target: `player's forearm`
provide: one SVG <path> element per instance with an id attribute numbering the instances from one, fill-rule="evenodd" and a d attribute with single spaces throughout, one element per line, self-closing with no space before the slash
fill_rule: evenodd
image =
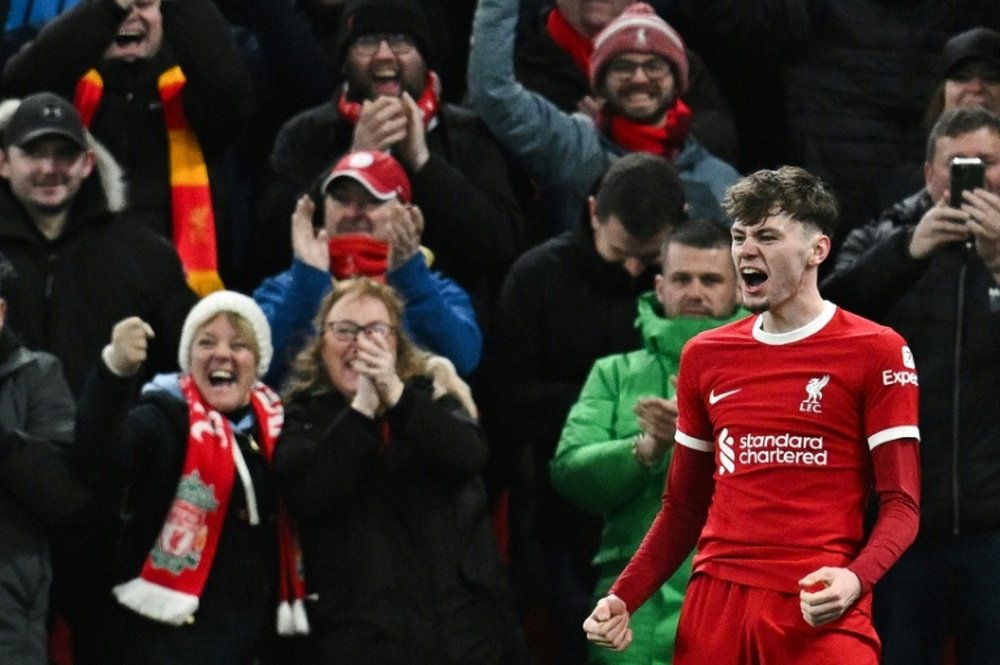
<path id="1" fill-rule="evenodd" d="M 713 490 L 714 461 L 711 453 L 700 452 L 678 444 L 673 454 L 664 495 L 663 506 L 632 559 L 608 592 L 616 595 L 624 601 L 630 612 L 634 612 L 648 598 L 674 573 L 695 547 L 705 522 Z"/>
<path id="2" fill-rule="evenodd" d="M 866 545 L 848 568 L 857 575 L 862 585 L 862 592 L 868 591 L 897 560 L 915 538 L 919 525 L 919 509 L 920 481 L 918 444 L 914 439 L 889 442 L 878 447 L 872 453 L 876 483 L 876 489 L 880 502 L 878 517 Z"/>

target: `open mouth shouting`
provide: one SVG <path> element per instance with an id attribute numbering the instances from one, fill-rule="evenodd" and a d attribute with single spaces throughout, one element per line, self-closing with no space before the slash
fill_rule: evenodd
<path id="1" fill-rule="evenodd" d="M 767 281 L 768 277 L 766 273 L 758 269 L 750 267 L 742 267 L 739 272 L 740 279 L 744 289 L 748 293 L 756 293 L 760 288 L 763 283 Z"/>
<path id="2" fill-rule="evenodd" d="M 232 371 L 223 369 L 217 369 L 210 372 L 209 377 L 209 382 L 212 387 L 226 387 L 234 385 L 236 382 L 236 376 Z"/>
<path id="3" fill-rule="evenodd" d="M 371 75 L 372 87 L 372 96 L 377 97 L 385 96 L 400 97 L 403 91 L 402 80 L 400 72 L 398 68 L 387 68 L 383 67 L 375 70 Z"/>

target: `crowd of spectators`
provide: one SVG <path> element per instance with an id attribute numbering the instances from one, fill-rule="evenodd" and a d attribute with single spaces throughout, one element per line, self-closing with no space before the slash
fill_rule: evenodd
<path id="1" fill-rule="evenodd" d="M 907 589 L 940 558 L 1000 560 L 1000 513 L 988 470 L 999 458 L 987 444 L 1000 430 L 995 408 L 980 401 L 1000 389 L 1000 251 L 991 230 L 1000 210 L 1000 0 L 761 0 L 0 0 L 5 29 L 0 51 L 0 534 L 0 574 L 31 560 L 38 582 L 24 604 L 0 594 L 0 661 L 17 665 L 215 662 L 335 662 L 379 642 L 382 662 L 574 664 L 617 661 L 588 650 L 581 623 L 624 565 L 652 517 L 669 458 L 669 436 L 642 438 L 655 418 L 630 409 L 645 396 L 675 409 L 669 374 L 622 385 L 610 398 L 625 418 L 612 424 L 587 421 L 611 374 L 679 362 L 680 348 L 694 334 L 745 313 L 729 297 L 727 190 L 745 174 L 786 165 L 802 166 L 828 184 L 841 205 L 839 230 L 820 278 L 824 298 L 896 329 L 909 342 L 921 372 L 925 521 L 917 543 L 874 604 L 890 662 L 941 662 L 943 650 L 1000 658 L 1000 611 L 995 601 L 976 612 L 947 596 L 949 587 L 1000 589 L 1000 578 L 969 562 L 971 582 L 943 577 L 934 606 L 949 608 L 948 621 L 923 615 Z M 177 487 L 190 473 L 228 478 L 224 523 L 207 523 L 208 563 L 193 563 L 196 605 L 179 618 L 146 605 L 160 540 L 192 499 Z M 670 235 L 679 228 L 677 247 L 696 253 L 728 289 L 720 305 L 705 312 L 673 311 L 669 303 Z M 297 582 L 269 577 L 265 567 L 284 568 L 300 534 L 312 642 L 298 645 L 299 617 L 264 640 L 271 601 Z M 620 505 L 603 496 L 587 438 L 596 431 L 628 455 L 614 466 L 643 492 Z M 984 187 L 958 201 L 947 200 L 949 159 L 976 156 L 985 163 Z M 213 441 L 234 449 L 233 460 L 195 459 L 185 426 L 227 422 Z M 687 569 L 645 616 L 643 626 L 673 625 Z M 206 339 L 229 349 L 233 366 L 192 366 Z M 286 399 L 287 449 L 266 412 L 278 392 Z M 150 458 L 143 426 L 172 447 Z M 239 405 L 209 396 L 235 381 Z M 230 647 L 209 648 L 215 626 L 224 626 Z M 624 517 L 629 531 L 609 541 L 607 528 Z M 189 313 L 213 298 L 224 298 L 194 321 Z M 239 590 L 238 570 L 248 571 L 256 587 Z M 431 639 L 448 630 L 468 631 L 468 639 Z M 343 439 L 348 450 L 330 458 L 323 451 Z M 421 567 L 415 580 L 393 566 Z"/>

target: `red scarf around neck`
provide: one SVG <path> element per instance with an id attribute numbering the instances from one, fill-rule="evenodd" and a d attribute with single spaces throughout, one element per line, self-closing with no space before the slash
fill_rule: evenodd
<path id="1" fill-rule="evenodd" d="M 440 105 L 440 82 L 438 76 L 432 71 L 428 69 L 424 89 L 416 103 L 421 112 L 425 127 L 429 127 L 436 116 Z M 337 101 L 337 106 L 340 116 L 352 124 L 357 123 L 361 113 L 362 103 L 348 99 L 348 84 L 344 83 Z"/>
<path id="2" fill-rule="evenodd" d="M 687 138 L 694 117 L 690 108 L 679 98 L 666 113 L 666 122 L 661 126 L 640 124 L 617 115 L 608 114 L 606 110 L 602 112 L 599 122 L 616 144 L 631 152 L 643 152 L 660 155 L 672 160 L 680 152 Z"/>
<path id="3" fill-rule="evenodd" d="M 138 577 L 114 587 L 113 592 L 121 604 L 146 617 L 172 625 L 180 625 L 192 621 L 211 570 L 235 481 L 238 477 L 244 489 L 250 524 L 260 522 L 254 488 L 245 462 L 228 420 L 205 402 L 189 374 L 179 378 L 181 392 L 188 406 L 189 428 L 185 457 L 176 493 L 161 530 Z M 299 572 L 301 556 L 293 525 L 284 505 L 279 503 L 278 520 L 280 594 L 277 616 L 279 634 L 306 634 L 309 629 L 303 606 L 304 583 Z M 283 409 L 280 397 L 259 381 L 251 390 L 251 405 L 258 424 L 265 460 L 272 462 L 275 443 L 283 426 Z"/>
<path id="4" fill-rule="evenodd" d="M 572 58 L 576 66 L 585 77 L 589 78 L 590 59 L 593 49 L 593 43 L 592 39 L 576 31 L 568 22 L 557 6 L 550 12 L 547 18 L 547 30 L 553 41 Z"/>
<path id="5" fill-rule="evenodd" d="M 163 72 L 158 79 L 158 91 L 162 104 L 168 147 L 172 229 L 172 240 L 180 259 L 190 286 L 200 297 L 224 288 L 218 270 L 216 227 L 207 167 L 199 140 L 187 120 L 183 106 L 182 91 L 187 80 L 180 67 L 174 66 Z M 73 105 L 79 110 L 84 126 L 90 126 L 104 93 L 104 82 L 97 69 L 91 69 L 77 82 Z"/>

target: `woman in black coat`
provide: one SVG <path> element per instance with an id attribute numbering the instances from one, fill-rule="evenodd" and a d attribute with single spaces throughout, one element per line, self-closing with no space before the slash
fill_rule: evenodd
<path id="1" fill-rule="evenodd" d="M 391 288 L 368 279 L 341 281 L 322 304 L 317 319 L 318 337 L 301 353 L 287 394 L 286 429 L 275 456 L 279 484 L 299 525 L 303 548 L 309 621 L 312 627 L 306 662 L 429 665 L 509 665 L 528 661 L 507 593 L 505 580 L 490 525 L 485 491 L 479 475 L 487 459 L 488 447 L 474 419 L 475 407 L 466 387 L 447 360 L 429 355 L 412 346 L 401 326 L 402 304 Z"/>
<path id="2" fill-rule="evenodd" d="M 259 381 L 272 355 L 269 327 L 261 309 L 248 296 L 221 290 L 202 299 L 189 313 L 183 328 L 178 359 L 182 373 L 159 376 L 145 387 L 137 405 L 129 409 L 134 377 L 146 356 L 147 341 L 154 331 L 136 316 L 115 325 L 111 341 L 84 389 L 78 411 L 76 448 L 93 481 L 127 483 L 126 519 L 120 554 L 121 580 L 111 591 L 125 610 L 124 663 L 138 665 L 252 665 L 274 646 L 276 634 L 307 631 L 301 604 L 301 585 L 294 579 L 296 547 L 286 512 L 279 503 L 271 463 L 282 423 L 283 407 L 277 395 Z"/>

